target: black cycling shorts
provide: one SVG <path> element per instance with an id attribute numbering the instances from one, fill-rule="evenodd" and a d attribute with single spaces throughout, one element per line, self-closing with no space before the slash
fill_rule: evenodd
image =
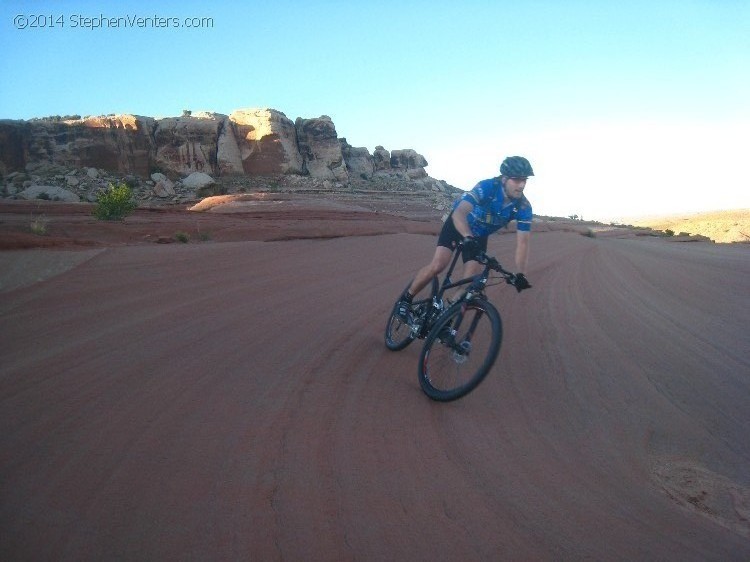
<path id="1" fill-rule="evenodd" d="M 452 212 L 445 221 L 438 238 L 437 245 L 440 246 L 445 247 L 451 250 L 455 250 L 457 244 L 463 240 L 463 236 L 457 231 L 453 222 Z M 476 237 L 482 251 L 486 252 L 487 248 L 488 236 Z M 464 252 L 462 258 L 464 263 L 470 260 Z"/>

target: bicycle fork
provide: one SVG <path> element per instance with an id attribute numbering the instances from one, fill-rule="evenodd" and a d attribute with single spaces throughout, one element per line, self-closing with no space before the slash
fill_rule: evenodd
<path id="1" fill-rule="evenodd" d="M 459 356 L 464 358 L 471 352 L 471 341 L 474 333 L 483 315 L 482 310 L 477 310 L 469 328 L 461 342 L 456 342 L 454 338 L 461 326 L 468 307 L 468 301 L 463 301 L 461 308 L 461 312 L 456 316 L 456 320 L 452 326 L 446 326 L 450 331 L 450 340 L 446 342 L 454 351 L 454 359 L 458 360 Z"/>

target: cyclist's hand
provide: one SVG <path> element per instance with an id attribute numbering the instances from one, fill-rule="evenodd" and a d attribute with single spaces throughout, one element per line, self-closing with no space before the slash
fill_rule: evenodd
<path id="1" fill-rule="evenodd" d="M 479 242 L 475 237 L 471 236 L 467 236 L 462 240 L 464 258 L 468 260 L 474 259 L 481 251 L 480 247 Z"/>
<path id="2" fill-rule="evenodd" d="M 523 273 L 517 273 L 514 279 L 513 284 L 519 293 L 525 289 L 533 288 L 530 284 Z"/>

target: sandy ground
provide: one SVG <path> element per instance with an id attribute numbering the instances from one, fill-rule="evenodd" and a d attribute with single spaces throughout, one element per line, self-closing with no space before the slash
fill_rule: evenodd
<path id="1" fill-rule="evenodd" d="M 196 220 L 213 236 L 206 242 L 155 244 L 148 241 L 188 227 L 169 212 L 142 212 L 115 228 L 92 234 L 88 216 L 50 220 L 49 248 L 0 252 L 3 284 L 0 301 L 0 560 L 249 560 L 750 560 L 750 249 L 747 245 L 675 244 L 652 238 L 592 238 L 564 232 L 534 233 L 529 278 L 535 288 L 520 295 L 503 284 L 487 291 L 503 315 L 505 333 L 500 359 L 485 382 L 470 396 L 451 404 L 433 403 L 421 393 L 416 374 L 420 342 L 396 354 L 383 347 L 383 328 L 395 295 L 434 248 L 433 223 L 322 209 L 305 218 L 276 215 L 199 216 Z M 494 236 L 489 248 L 511 263 L 514 236 Z M 4 239 L 9 241 L 13 219 L 3 214 Z"/>

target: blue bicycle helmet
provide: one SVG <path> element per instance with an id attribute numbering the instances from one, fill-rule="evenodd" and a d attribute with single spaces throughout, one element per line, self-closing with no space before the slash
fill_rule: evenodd
<path id="1" fill-rule="evenodd" d="M 533 170 L 529 162 L 526 158 L 519 156 L 513 156 L 505 158 L 500 167 L 500 174 L 506 177 L 525 177 L 534 176 Z"/>

